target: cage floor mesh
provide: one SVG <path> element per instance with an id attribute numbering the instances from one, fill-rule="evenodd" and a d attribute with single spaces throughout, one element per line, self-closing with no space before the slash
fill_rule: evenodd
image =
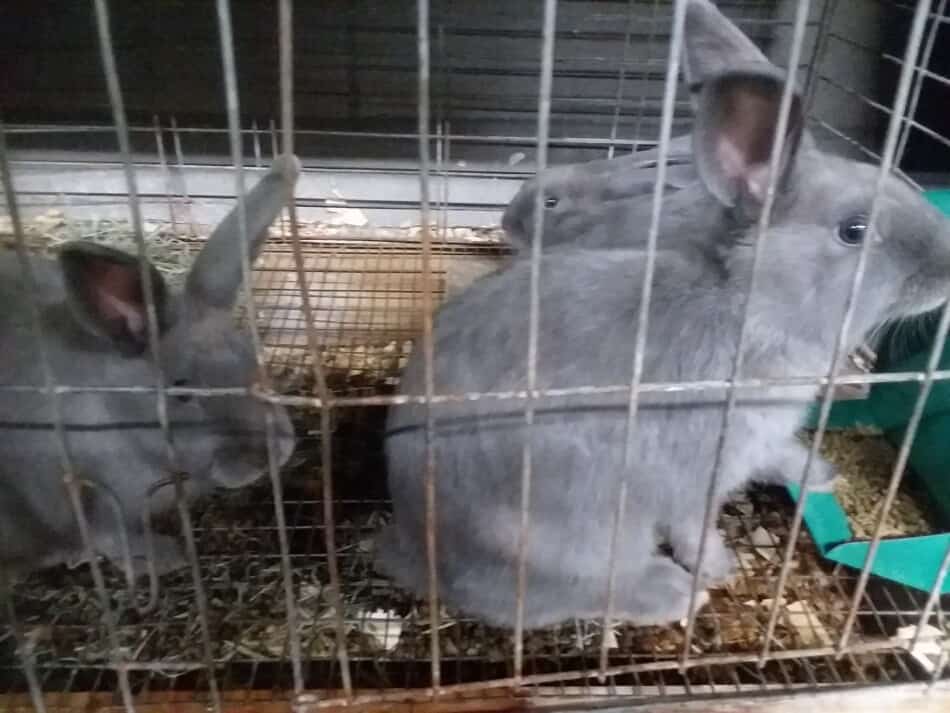
<path id="1" fill-rule="evenodd" d="M 828 569 L 805 533 L 799 538 L 769 661 L 757 666 L 792 512 L 783 491 L 762 489 L 727 505 L 719 524 L 739 556 L 740 572 L 730 585 L 712 592 L 712 601 L 699 615 L 691 655 L 699 665 L 679 670 L 684 628 L 618 626 L 605 633 L 599 622 L 584 622 L 526 634 L 524 675 L 544 675 L 545 690 L 560 695 L 618 695 L 670 696 L 694 691 L 735 693 L 770 689 L 921 680 L 923 674 L 908 655 L 888 643 L 897 627 L 917 623 L 923 595 L 872 581 L 859 610 L 852 652 L 838 658 L 828 652 L 840 635 L 850 604 L 855 572 Z M 385 407 L 366 406 L 333 410 L 333 511 L 341 580 L 342 617 L 354 688 L 368 692 L 429 686 L 429 619 L 425 604 L 408 598 L 373 570 L 373 536 L 388 517 L 382 438 Z M 292 687 L 288 630 L 273 493 L 269 481 L 245 491 L 218 495 L 195 509 L 194 522 L 208 617 L 210 652 L 219 686 L 226 689 L 289 691 Z M 358 242 L 309 242 L 304 255 L 317 333 L 326 348 L 321 357 L 331 387 L 337 395 L 389 394 L 421 325 L 422 270 L 417 244 Z M 293 413 L 302 442 L 285 475 L 283 498 L 305 687 L 333 694 L 343 686 L 336 654 L 337 633 L 327 565 L 319 413 L 301 408 Z M 109 640 L 88 566 L 39 572 L 15 589 L 13 602 L 25 636 L 22 645 L 34 662 L 44 691 L 107 691 L 116 689 Z M 148 591 L 127 592 L 119 572 L 104 564 L 123 657 L 136 665 L 130 675 L 135 691 L 205 690 L 208 684 L 195 586 L 188 570 L 163 577 L 154 608 L 142 613 Z M 255 275 L 255 302 L 277 388 L 289 393 L 313 394 L 312 371 L 291 252 L 278 244 L 260 258 Z M 513 676 L 512 635 L 449 612 L 441 612 L 442 685 L 483 683 Z M 438 299 L 452 293 L 505 259 L 498 247 L 445 245 L 436 248 L 431 288 Z M 9 631 L 0 637 L 0 691 L 21 692 L 27 689 Z M 625 669 L 602 684 L 588 674 L 598 669 L 602 637 L 609 636 L 609 665 Z M 170 518 L 157 524 L 174 532 L 178 523 Z"/>

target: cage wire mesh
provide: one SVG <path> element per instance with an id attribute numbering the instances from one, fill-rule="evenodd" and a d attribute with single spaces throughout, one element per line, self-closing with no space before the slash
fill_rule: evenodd
<path id="1" fill-rule="evenodd" d="M 298 153 L 305 163 L 295 201 L 273 226 L 262 254 L 247 270 L 249 291 L 237 314 L 254 334 L 263 373 L 255 388 L 261 401 L 289 406 L 300 442 L 281 476 L 274 467 L 255 485 L 188 503 L 174 478 L 179 507 L 153 525 L 185 537 L 189 566 L 129 589 L 124 571 L 105 561 L 38 571 L 4 591 L 5 627 L 0 635 L 0 689 L 10 710 L 70 708 L 73 693 L 109 705 L 118 690 L 125 711 L 153 702 L 197 700 L 223 711 L 234 701 L 318 703 L 426 699 L 435 690 L 489 704 L 515 691 L 547 701 L 654 700 L 918 682 L 932 686 L 945 677 L 946 633 L 940 593 L 947 557 L 929 594 L 886 581 L 823 560 L 802 521 L 803 507 L 775 488 L 758 488 L 731 500 L 716 517 L 738 559 L 738 574 L 681 625 L 638 627 L 603 618 L 540 630 L 502 630 L 408 596 L 373 568 L 374 536 L 390 517 L 382 446 L 385 414 L 411 349 L 428 348 L 435 306 L 513 258 L 497 218 L 521 182 L 549 164 L 617 156 L 651 145 L 663 152 L 691 123 L 688 98 L 677 80 L 685 2 L 543 2 L 512 12 L 501 3 L 431 2 L 356 17 L 364 8 L 329 7 L 317 28 L 327 36 L 345 19 L 354 42 L 331 50 L 350 63 L 369 46 L 363 77 L 353 72 L 341 99 L 354 113 L 334 128 L 312 128 L 296 117 L 313 109 L 305 91 L 312 56 L 289 0 L 278 3 L 273 75 L 242 67 L 254 76 L 241 85 L 231 12 L 236 11 L 241 42 L 249 9 L 218 0 L 209 26 L 219 120 L 187 124 L 162 107 L 153 121 L 141 120 L 141 92 L 124 37 L 109 27 L 119 9 L 97 0 L 88 19 L 109 97 L 110 117 L 84 123 L 57 103 L 57 124 L 35 117 L 16 122 L 17 90 L 3 130 L 4 248 L 45 256 L 76 237 L 119 247 L 148 258 L 172 284 L 180 284 L 216 220 L 236 202 L 277 153 Z M 930 96 L 945 97 L 950 78 L 930 61 L 950 33 L 947 1 L 719 2 L 720 7 L 782 67 L 791 63 L 804 90 L 815 140 L 833 149 L 902 169 L 919 185 L 936 186 L 948 177 L 948 127 L 923 119 Z M 824 391 L 816 440 L 846 473 L 876 468 L 880 506 L 865 522 L 874 550 L 882 535 L 933 532 L 924 510 L 895 525 L 888 512 L 915 507 L 899 485 L 928 387 L 948 376 L 931 357 L 924 374 L 848 376 L 850 383 L 915 379 L 923 385 L 912 427 L 897 451 L 875 434 L 825 434 L 833 388 Z M 156 393 L 161 422 L 164 401 L 177 395 L 214 396 L 163 382 L 140 385 Z M 912 153 L 942 156 L 942 169 L 907 168 Z M 79 521 L 83 522 L 82 484 L 75 475 L 65 480 Z M 248 121 L 242 108 L 265 101 L 276 118 Z M 536 346 L 538 291 L 523 323 Z M 651 389 L 635 367 L 633 382 L 615 386 L 635 395 Z M 534 394 L 499 394 L 531 410 Z M 76 384 L 46 384 L 58 400 Z M 881 89 L 882 66 L 891 68 L 893 82 Z M 279 76 L 279 104 L 266 86 Z M 882 36 L 886 18 L 899 41 Z M 947 334 L 947 316 L 939 323 L 938 344 Z M 63 448 L 63 472 L 75 473 Z M 127 116 L 124 92 L 137 102 Z"/>

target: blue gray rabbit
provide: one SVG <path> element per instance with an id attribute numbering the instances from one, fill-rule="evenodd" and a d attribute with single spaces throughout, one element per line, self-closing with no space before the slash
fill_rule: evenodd
<path id="1" fill-rule="evenodd" d="M 55 261 L 33 256 L 30 260 L 50 362 L 57 384 L 78 387 L 146 387 L 155 385 L 159 370 L 148 347 L 145 291 L 137 258 L 98 244 L 79 241 L 64 245 Z M 174 505 L 174 490 L 170 485 L 149 491 L 172 476 L 158 420 L 154 393 L 86 392 L 61 395 L 61 413 L 75 476 L 93 484 L 80 490 L 94 550 L 120 565 L 123 561 L 122 533 L 126 534 L 135 572 L 144 572 L 146 551 L 142 517 L 145 509 L 157 513 Z M 0 390 L 0 567 L 14 577 L 32 569 L 82 558 L 83 546 L 66 492 L 49 397 L 41 393 Z M 256 362 L 249 335 L 236 327 L 232 314 L 242 282 L 239 221 L 236 207 L 218 226 L 195 261 L 181 293 L 166 285 L 158 271 L 150 266 L 160 336 L 158 345 L 168 385 L 206 387 L 248 387 L 256 377 Z M 187 474 L 186 495 L 192 499 L 217 487 L 234 488 L 248 485 L 267 472 L 266 407 L 249 396 L 170 397 L 168 415 L 178 464 Z M 0 299 L 6 307 L 0 315 L 0 386 L 43 386 L 44 380 L 27 297 L 28 284 L 14 252 L 0 253 Z M 269 227 L 292 195 L 301 165 L 294 156 L 281 156 L 246 197 L 247 250 L 252 261 L 261 249 Z M 290 457 L 295 443 L 292 426 L 284 409 L 273 409 L 274 456 L 280 465 Z M 154 557 L 159 573 L 181 566 L 184 554 L 176 538 L 154 535 Z"/>
<path id="2" fill-rule="evenodd" d="M 703 587 L 730 577 L 735 556 L 712 527 L 702 562 L 696 560 L 726 397 L 725 389 L 642 394 L 629 467 L 624 460 L 627 396 L 565 396 L 538 401 L 533 428 L 526 427 L 522 403 L 487 398 L 435 405 L 436 573 L 443 603 L 500 626 L 515 622 L 523 445 L 530 438 L 533 470 L 526 563 L 525 626 L 532 627 L 602 614 L 605 604 L 612 523 L 621 484 L 627 483 L 628 501 L 616 559 L 615 612 L 619 618 L 642 624 L 675 621 L 687 616 L 692 575 L 698 568 Z M 773 210 L 750 308 L 743 377 L 765 379 L 818 376 L 827 372 L 862 244 L 871 240 L 868 270 L 858 298 L 852 333 L 855 340 L 881 321 L 930 310 L 942 303 L 950 289 L 950 224 L 911 187 L 894 176 L 885 181 L 874 234 L 866 228 L 879 168 L 821 153 L 805 133 L 802 100 L 794 97 Z M 708 0 L 691 0 L 687 7 L 684 62 L 697 113 L 692 138 L 698 182 L 685 200 L 663 206 L 643 373 L 646 383 L 728 379 L 735 358 L 754 251 L 785 76 Z M 539 389 L 630 383 L 646 255 L 635 248 L 552 250 L 541 259 L 537 376 Z M 435 318 L 433 376 L 436 393 L 498 392 L 526 388 L 530 261 L 516 260 L 506 269 L 482 279 L 444 305 Z M 714 508 L 755 479 L 799 481 L 807 450 L 794 436 L 816 386 L 773 386 L 742 391 L 725 449 Z M 394 517 L 379 538 L 379 567 L 412 593 L 426 597 L 425 497 L 426 447 L 424 406 L 411 403 L 391 408 L 386 446 Z M 415 350 L 402 377 L 400 394 L 424 395 L 424 354 Z M 616 222 L 618 244 L 644 244 L 648 222 Z M 813 483 L 824 488 L 836 475 L 829 462 L 816 462 Z M 661 246 L 686 240 L 696 249 L 663 250 Z"/>

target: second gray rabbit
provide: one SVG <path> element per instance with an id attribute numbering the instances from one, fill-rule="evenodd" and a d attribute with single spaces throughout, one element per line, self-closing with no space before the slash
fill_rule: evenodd
<path id="1" fill-rule="evenodd" d="M 145 291 L 137 258 L 96 243 L 77 242 L 64 245 L 56 261 L 30 257 L 43 330 L 56 383 L 77 387 L 153 387 L 159 371 L 147 346 Z M 61 397 L 61 414 L 76 477 L 94 485 L 81 491 L 94 550 L 120 565 L 124 559 L 123 539 L 127 540 L 134 573 L 144 572 L 146 553 L 142 512 L 160 512 L 174 505 L 174 490 L 170 485 L 150 491 L 172 475 L 158 421 L 154 393 L 92 392 L 67 393 Z M 0 578 L 83 557 L 83 546 L 66 491 L 50 400 L 40 392 L 0 391 Z M 239 220 L 235 209 L 219 224 L 194 263 L 181 294 L 166 286 L 157 270 L 150 268 L 160 334 L 159 347 L 167 384 L 201 387 L 246 387 L 256 378 L 256 364 L 249 336 L 234 326 L 233 310 L 242 280 Z M 190 499 L 219 487 L 234 488 L 250 484 L 267 472 L 266 406 L 247 396 L 170 397 L 168 415 L 179 467 L 189 474 L 185 491 Z M 13 252 L 0 253 L 0 346 L 0 385 L 38 387 L 43 385 L 38 346 L 31 325 L 27 281 Z M 268 228 L 292 194 L 300 168 L 295 156 L 279 157 L 246 198 L 247 250 L 252 261 L 266 240 Z M 285 409 L 270 409 L 274 426 L 273 456 L 279 466 L 290 457 L 296 440 Z M 153 552 L 159 574 L 184 564 L 182 547 L 170 536 L 154 535 Z"/>
<path id="2" fill-rule="evenodd" d="M 435 405 L 436 573 L 443 603 L 500 626 L 515 622 L 523 444 L 530 438 L 533 449 L 525 624 L 530 627 L 601 615 L 605 605 L 612 524 L 621 482 L 628 484 L 628 501 L 616 559 L 615 614 L 637 623 L 667 623 L 687 616 L 692 570 L 706 586 L 730 576 L 735 557 L 713 527 L 703 561 L 697 562 L 704 513 L 725 403 L 725 390 L 642 394 L 630 467 L 623 460 L 628 401 L 624 395 L 564 397 L 539 401 L 533 427 L 525 426 L 523 404 L 486 398 Z M 931 309 L 942 303 L 950 287 L 950 224 L 914 190 L 893 176 L 885 182 L 875 233 L 866 231 L 878 168 L 826 155 L 802 138 L 804 119 L 800 97 L 795 99 L 756 291 L 751 295 L 744 378 L 818 377 L 827 371 L 862 243 L 871 240 L 868 270 L 858 300 L 852 335 L 860 335 L 882 321 Z M 643 378 L 646 383 L 728 379 L 735 358 L 757 231 L 785 75 L 762 60 L 750 41 L 707 0 L 688 2 L 684 53 L 698 108 L 693 138 L 702 189 L 688 204 L 663 212 L 660 241 L 692 239 L 697 250 L 665 250 L 657 255 Z M 541 260 L 538 388 L 630 383 L 645 256 L 642 250 L 552 251 Z M 526 388 L 530 262 L 522 260 L 478 282 L 442 308 L 434 321 L 434 386 L 437 393 L 494 392 Z M 724 457 L 714 507 L 756 477 L 799 480 L 807 451 L 794 435 L 816 386 L 774 387 L 742 390 Z M 379 536 L 380 568 L 405 588 L 423 597 L 428 591 L 425 527 L 425 408 L 410 404 L 391 409 L 386 443 L 394 520 Z M 424 394 L 424 356 L 416 349 L 404 372 L 399 393 L 416 397 Z M 827 486 L 835 474 L 830 463 L 815 463 L 814 486 Z M 629 225 L 635 240 L 647 226 Z"/>
<path id="3" fill-rule="evenodd" d="M 616 228 L 624 223 L 635 224 L 649 219 L 659 155 L 657 148 L 610 159 L 603 159 L 584 163 L 549 167 L 542 172 L 542 176 L 527 179 L 503 212 L 502 226 L 511 244 L 520 253 L 526 253 L 530 248 L 534 231 L 537 193 L 542 183 L 544 192 L 544 249 L 550 249 L 568 246 L 589 248 L 612 247 L 633 247 L 630 241 L 636 238 L 635 234 L 626 236 Z M 689 134 L 673 139 L 669 147 L 665 188 L 667 198 L 679 190 L 699 183 L 693 162 Z"/>

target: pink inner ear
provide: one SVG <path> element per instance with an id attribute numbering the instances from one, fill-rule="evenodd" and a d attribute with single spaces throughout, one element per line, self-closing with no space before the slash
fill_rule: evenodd
<path id="1" fill-rule="evenodd" d="M 726 177 L 730 179 L 737 179 L 742 177 L 747 171 L 747 165 L 745 159 L 744 154 L 736 144 L 732 141 L 732 137 L 726 133 L 719 136 L 716 147 L 716 153 L 719 165 Z"/>
<path id="2" fill-rule="evenodd" d="M 771 93 L 762 93 L 753 86 L 737 84 L 722 94 L 722 113 L 715 148 L 716 159 L 725 177 L 733 181 L 740 182 L 746 192 L 759 202 L 764 201 L 770 176 L 769 165 L 778 113 L 777 96 Z"/>
<path id="3" fill-rule="evenodd" d="M 136 267 L 121 266 L 104 262 L 95 264 L 90 270 L 89 282 L 92 286 L 92 304 L 103 319 L 110 321 L 120 319 L 124 321 L 132 334 L 143 334 L 145 329 L 145 311 L 142 292 Z"/>
<path id="4" fill-rule="evenodd" d="M 723 173 L 728 179 L 742 182 L 749 194 L 759 201 L 764 201 L 769 179 L 769 164 L 760 162 L 750 163 L 746 161 L 746 153 L 735 144 L 730 135 L 725 134 L 719 137 L 716 147 L 716 156 Z"/>

